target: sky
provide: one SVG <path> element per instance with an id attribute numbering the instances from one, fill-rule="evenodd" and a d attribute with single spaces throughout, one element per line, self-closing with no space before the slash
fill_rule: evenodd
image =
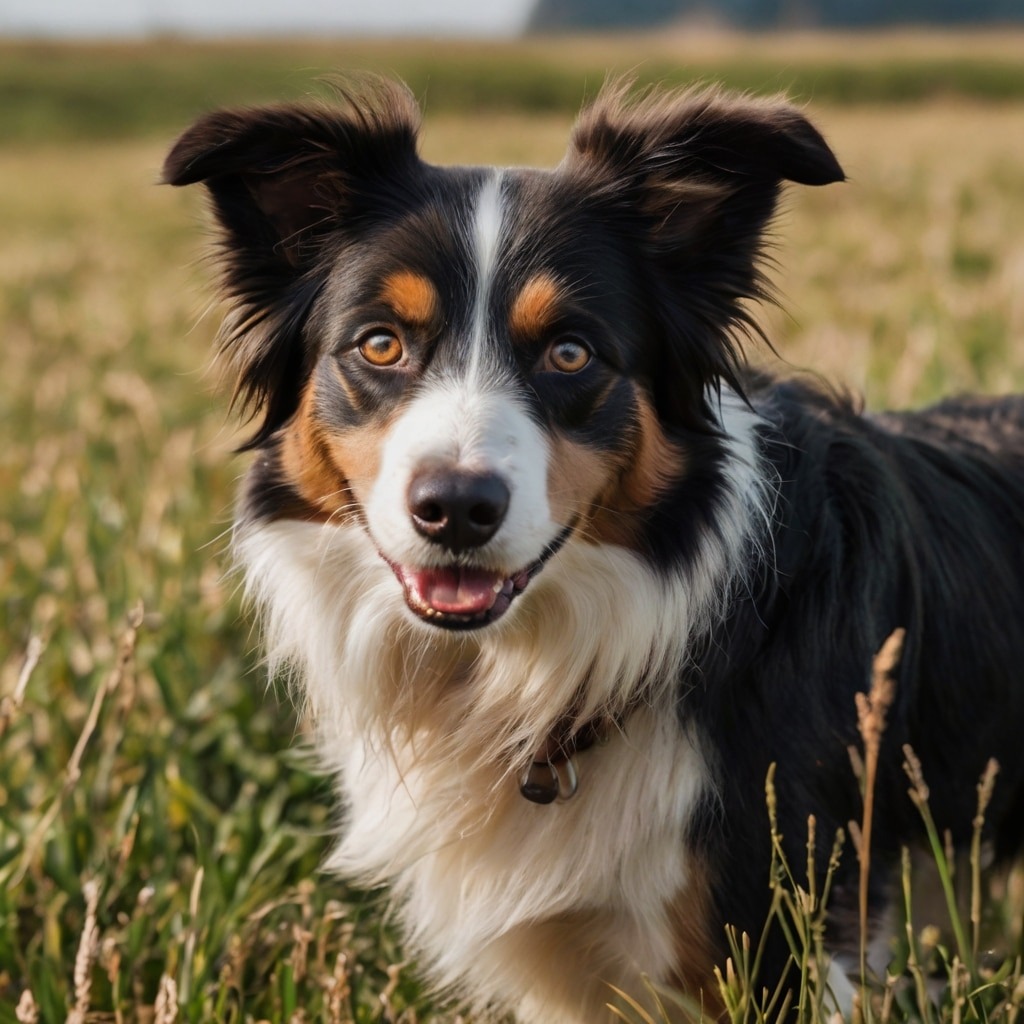
<path id="1" fill-rule="evenodd" d="M 134 36 L 163 32 L 206 35 L 231 34 L 306 34 L 318 32 L 377 34 L 502 35 L 518 31 L 524 23 L 532 0 L 173 0 L 172 4 L 163 0 L 0 0 L 0 35 L 93 36 Z"/>

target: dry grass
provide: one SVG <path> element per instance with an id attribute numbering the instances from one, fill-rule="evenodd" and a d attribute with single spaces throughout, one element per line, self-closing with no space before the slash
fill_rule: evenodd
<path id="1" fill-rule="evenodd" d="M 0 310 L 5 356 L 0 411 L 9 433 L 0 454 L 0 574 L 5 609 L 0 644 L 0 1024 L 21 1020 L 174 1020 L 372 1021 L 385 1000 L 395 1018 L 440 1021 L 397 965 L 403 956 L 381 925 L 378 904 L 316 876 L 332 814 L 328 790 L 290 750 L 299 727 L 263 684 L 221 555 L 239 463 L 228 454 L 236 438 L 206 370 L 215 320 L 207 271 L 199 268 L 199 198 L 154 186 L 163 144 L 128 143 L 5 147 L 0 156 Z M 946 390 L 1024 388 L 1024 104 L 813 109 L 846 164 L 852 182 L 817 192 L 793 192 L 778 233 L 786 311 L 765 316 L 782 357 L 862 387 L 873 403 L 920 403 Z M 425 148 L 432 159 L 551 164 L 560 157 L 568 118 L 508 114 L 428 119 Z"/>
<path id="2" fill-rule="evenodd" d="M 537 37 L 524 40 L 349 40 L 333 38 L 201 42 L 166 37 L 157 45 L 127 42 L 66 46 L 44 42 L 30 44 L 0 41 L 0 137 L 29 140 L 125 138 L 166 134 L 204 107 L 304 95 L 319 76 L 343 69 L 382 69 L 404 77 L 434 113 L 495 111 L 574 112 L 584 90 L 593 91 L 607 73 L 634 73 L 642 82 L 679 83 L 707 77 L 759 93 L 786 90 L 801 99 L 840 104 L 916 102 L 926 98 L 1024 99 L 1024 65 L 1020 60 L 1024 30 L 920 32 L 892 31 L 879 35 L 801 33 L 745 35 L 704 30 L 691 26 L 645 34 L 578 37 Z"/>

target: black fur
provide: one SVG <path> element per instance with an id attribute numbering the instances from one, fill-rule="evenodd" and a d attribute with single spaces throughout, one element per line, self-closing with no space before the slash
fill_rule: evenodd
<path id="1" fill-rule="evenodd" d="M 881 916 L 901 846 L 920 833 L 919 815 L 906 795 L 901 746 L 909 742 L 921 758 L 937 823 L 961 843 L 969 837 L 977 779 L 990 756 L 1002 766 L 985 829 L 998 856 L 1009 857 L 1024 843 L 1023 681 L 1024 651 L 1024 399 L 958 399 L 915 413 L 866 416 L 848 398 L 797 382 L 781 383 L 748 371 L 740 350 L 742 335 L 755 332 L 748 300 L 765 298 L 762 237 L 784 181 L 820 185 L 842 180 L 842 171 L 821 136 L 797 111 L 777 103 L 730 99 L 712 91 L 632 102 L 612 88 L 580 120 L 564 163 L 555 172 L 508 171 L 506 252 L 494 282 L 494 303 L 501 308 L 539 271 L 556 270 L 572 295 L 558 328 L 588 337 L 597 359 L 572 380 L 535 369 L 547 339 L 513 339 L 497 315 L 487 337 L 488 356 L 543 426 L 609 458 L 628 453 L 639 394 L 655 409 L 668 452 L 682 452 L 677 473 L 644 507 L 623 509 L 627 541 L 655 570 L 672 577 L 693 563 L 711 533 L 724 533 L 726 438 L 716 414 L 715 394 L 728 385 L 764 419 L 758 442 L 777 505 L 756 569 L 736 565 L 737 588 L 725 621 L 703 640 L 679 686 L 679 716 L 700 723 L 716 785 L 688 836 L 712 880 L 714 933 L 722 960 L 726 922 L 759 936 L 768 911 L 770 843 L 764 792 L 766 773 L 774 763 L 780 826 L 791 866 L 803 865 L 808 813 L 817 816 L 817 870 L 823 872 L 836 830 L 861 817 L 861 796 L 846 751 L 858 742 L 854 695 L 868 688 L 873 656 L 894 628 L 907 630 L 895 698 L 883 740 L 874 825 L 872 913 Z M 465 361 L 473 267 L 462 231 L 481 172 L 430 167 L 416 156 L 417 112 L 401 87 L 378 85 L 340 108 L 285 107 L 209 115 L 187 131 L 168 158 L 164 178 L 174 185 L 205 182 L 221 227 L 225 289 L 235 308 L 223 344 L 237 373 L 237 396 L 262 417 L 248 446 L 259 450 L 243 503 L 243 516 L 256 520 L 311 517 L 310 503 L 282 462 L 282 438 L 311 380 L 320 390 L 319 426 L 342 433 L 372 419 L 422 382 Z M 397 267 L 411 269 L 437 283 L 445 316 L 430 332 L 409 331 L 410 370 L 387 377 L 356 366 L 341 386 L 337 370 L 357 341 L 356 325 L 375 321 L 371 304 L 382 279 Z M 856 949 L 857 864 L 848 848 L 834 886 L 830 949 Z M 780 933 L 769 939 L 765 981 L 784 972 L 788 953 Z"/>
<path id="2" fill-rule="evenodd" d="M 222 347 L 236 373 L 236 397 L 245 409 L 261 413 L 262 421 L 245 448 L 259 448 L 295 411 L 301 389 L 316 358 L 305 335 L 307 321 L 344 244 L 405 213 L 414 202 L 406 183 L 418 180 L 421 165 L 415 151 L 419 114 L 409 94 L 397 84 L 375 81 L 367 86 L 369 93 L 338 107 L 287 106 L 210 113 L 196 122 L 177 142 L 165 160 L 163 181 L 178 186 L 204 182 L 223 232 L 220 249 L 224 291 L 235 307 L 230 329 L 224 332 Z"/>
<path id="3" fill-rule="evenodd" d="M 1019 850 L 1024 836 L 1024 777 L 1020 725 L 1024 718 L 1024 630 L 1018 629 L 1024 579 L 1024 398 L 951 400 L 921 412 L 866 416 L 845 398 L 798 384 L 758 380 L 749 387 L 753 403 L 770 424 L 763 434 L 764 452 L 778 476 L 780 489 L 770 552 L 757 592 L 736 602 L 728 621 L 697 664 L 680 714 L 696 714 L 714 741 L 721 806 L 705 815 L 697 840 L 718 869 L 715 896 L 720 918 L 758 935 L 767 914 L 770 847 L 763 783 L 774 762 L 780 824 L 790 865 L 803 870 L 808 813 L 817 816 L 817 866 L 822 878 L 835 832 L 861 817 L 863 803 L 845 750 L 859 744 L 853 695 L 868 690 L 873 656 L 894 628 L 907 630 L 895 695 L 881 747 L 872 856 L 871 912 L 877 921 L 893 891 L 901 846 L 923 837 L 921 817 L 908 796 L 901 746 L 909 742 L 921 760 L 937 825 L 962 847 L 969 839 L 976 808 L 976 783 L 992 756 L 1002 766 L 986 822 L 986 837 L 1004 860 Z M 857 860 L 848 846 L 838 872 L 833 899 L 832 949 L 856 951 Z M 789 954 L 779 934 L 773 935 L 766 977 L 780 972 Z"/>

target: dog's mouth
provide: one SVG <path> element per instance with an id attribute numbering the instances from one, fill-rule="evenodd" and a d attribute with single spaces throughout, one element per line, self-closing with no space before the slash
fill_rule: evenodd
<path id="1" fill-rule="evenodd" d="M 495 622 L 507 612 L 514 599 L 526 589 L 532 577 L 532 567 L 507 576 L 501 573 L 485 569 L 463 566 L 416 569 L 390 563 L 403 588 L 406 602 L 412 612 L 429 623 L 451 629 L 473 629 Z"/>
<path id="2" fill-rule="evenodd" d="M 471 630 L 492 624 L 502 618 L 552 556 L 561 548 L 572 532 L 570 523 L 530 566 L 509 574 L 498 570 L 468 565 L 454 564 L 440 567 L 416 568 L 403 565 L 382 555 L 402 586 L 407 606 L 418 617 L 429 624 L 452 630 Z"/>

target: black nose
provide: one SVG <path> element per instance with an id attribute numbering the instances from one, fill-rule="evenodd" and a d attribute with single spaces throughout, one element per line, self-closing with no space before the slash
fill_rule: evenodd
<path id="1" fill-rule="evenodd" d="M 456 553 L 483 545 L 496 533 L 506 515 L 511 494 L 504 481 L 498 475 L 447 468 L 432 468 L 420 472 L 412 479 L 407 496 L 407 504 L 415 529 L 426 538 Z"/>

